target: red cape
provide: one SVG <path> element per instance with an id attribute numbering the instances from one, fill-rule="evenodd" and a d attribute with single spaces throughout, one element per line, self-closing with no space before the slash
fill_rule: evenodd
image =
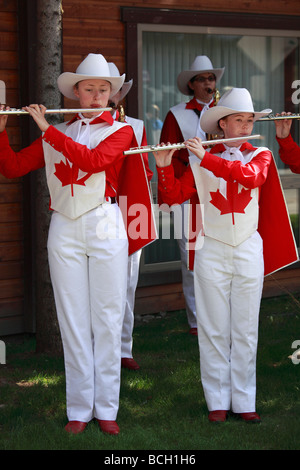
<path id="1" fill-rule="evenodd" d="M 267 178 L 261 189 L 259 204 L 259 221 L 258 230 L 263 240 L 264 259 L 265 267 L 265 275 L 270 274 L 291 264 L 299 260 L 298 251 L 294 237 L 289 215 L 280 180 L 274 159 L 273 157 L 269 169 Z"/>
<path id="2" fill-rule="evenodd" d="M 120 179 L 118 183 L 118 203 L 122 213 L 129 243 L 129 255 L 139 250 L 157 239 L 157 234 L 155 221 L 152 204 L 152 197 L 147 177 L 147 173 L 142 155 L 140 154 L 127 155 L 124 161 L 120 175 Z"/>

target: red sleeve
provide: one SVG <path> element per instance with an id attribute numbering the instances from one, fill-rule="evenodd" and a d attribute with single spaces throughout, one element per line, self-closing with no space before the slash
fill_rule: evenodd
<path id="1" fill-rule="evenodd" d="M 15 178 L 20 177 L 30 172 L 45 166 L 43 149 L 42 144 L 42 139 L 41 137 L 36 140 L 29 146 L 18 152 L 14 152 L 11 148 L 9 142 L 6 130 L 4 130 L 0 135 L 0 146 L 1 150 L 0 155 L 0 173 L 7 178 Z"/>
<path id="2" fill-rule="evenodd" d="M 194 180 L 194 177 L 190 166 L 186 169 L 183 175 L 180 179 L 175 178 L 173 165 L 170 165 L 166 167 L 157 167 L 158 183 L 158 189 L 160 196 L 160 200 L 164 203 L 170 205 L 177 204 L 181 204 L 185 201 L 190 199 L 194 195 L 197 193 Z"/>
<path id="3" fill-rule="evenodd" d="M 123 152 L 129 149 L 132 141 L 133 131 L 131 127 L 126 125 L 115 132 L 102 141 L 100 143 L 96 148 L 90 149 L 86 146 L 76 142 L 52 126 L 50 126 L 42 138 L 51 145 L 52 145 L 54 149 L 63 154 L 66 158 L 77 166 L 83 171 L 91 173 L 95 173 L 107 170 L 108 169 L 124 158 Z"/>
<path id="4" fill-rule="evenodd" d="M 282 161 L 289 166 L 292 172 L 296 173 L 300 173 L 300 148 L 292 138 L 291 134 L 286 138 L 282 139 L 276 138 L 279 145 L 279 155 Z"/>
<path id="5" fill-rule="evenodd" d="M 236 181 L 247 188 L 252 189 L 261 186 L 266 180 L 270 163 L 272 159 L 272 155 L 270 151 L 263 151 L 256 155 L 249 163 L 244 164 L 238 160 L 229 161 L 218 156 L 205 152 L 204 158 L 202 159 L 201 166 L 213 172 L 216 177 L 220 177 L 228 181 Z"/>
<path id="6" fill-rule="evenodd" d="M 173 113 L 169 111 L 165 119 L 161 133 L 160 142 L 167 144 L 169 141 L 171 144 L 176 143 L 182 143 L 184 140 L 181 130 L 175 117 Z M 189 162 L 189 157 L 187 149 L 184 148 L 177 151 L 173 154 L 172 160 L 172 164 L 175 172 L 175 176 L 178 178 L 183 175 Z"/>

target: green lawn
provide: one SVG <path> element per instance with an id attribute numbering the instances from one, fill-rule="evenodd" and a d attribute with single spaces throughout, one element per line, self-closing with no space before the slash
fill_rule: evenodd
<path id="1" fill-rule="evenodd" d="M 102 434 L 96 422 L 91 422 L 83 433 L 75 436 L 67 434 L 63 429 L 66 423 L 64 367 L 62 358 L 35 355 L 35 340 L 33 336 L 25 336 L 20 340 L 4 338 L 7 350 L 6 365 L 0 365 L 0 450 L 96 450 L 114 451 L 123 450 L 174 451 L 178 452 L 204 450 L 293 450 L 300 449 L 298 438 L 300 434 L 300 402 L 299 398 L 300 376 L 300 364 L 294 364 L 289 357 L 293 352 L 292 343 L 300 338 L 300 310 L 297 302 L 288 296 L 262 300 L 257 369 L 257 410 L 263 419 L 260 425 L 245 424 L 232 415 L 227 422 L 216 425 L 208 422 L 207 411 L 200 380 L 197 338 L 188 335 L 185 311 L 171 312 L 164 317 L 137 324 L 134 331 L 134 347 L 135 357 L 142 367 L 138 372 L 122 370 L 122 380 L 118 423 L 122 432 L 116 437 Z"/>

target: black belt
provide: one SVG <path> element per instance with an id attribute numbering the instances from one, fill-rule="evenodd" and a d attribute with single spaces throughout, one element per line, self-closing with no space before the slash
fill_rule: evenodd
<path id="1" fill-rule="evenodd" d="M 117 201 L 116 197 L 112 197 L 106 196 L 105 198 L 105 202 L 110 202 L 112 204 L 117 203 Z"/>

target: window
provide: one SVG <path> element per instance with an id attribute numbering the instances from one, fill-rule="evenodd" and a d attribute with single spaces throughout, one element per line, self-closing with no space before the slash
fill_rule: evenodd
<path id="1" fill-rule="evenodd" d="M 255 22 L 260 26 L 255 29 L 250 27 L 240 28 L 232 27 L 238 24 L 249 24 L 249 16 L 246 22 L 247 15 L 236 15 L 234 22 L 230 16 L 228 21 L 218 19 L 211 25 L 211 15 L 198 13 L 198 25 L 189 26 L 184 24 L 188 15 L 186 11 L 181 14 L 182 24 L 179 17 L 173 18 L 176 13 L 170 13 L 171 19 L 175 24 L 162 24 L 149 15 L 144 16 L 136 26 L 138 101 L 137 116 L 144 120 L 149 144 L 159 143 L 160 129 L 163 121 L 170 107 L 182 101 L 188 101 L 189 97 L 180 94 L 175 80 L 182 70 L 188 70 L 196 55 L 207 55 L 215 67 L 225 67 L 225 72 L 218 86 L 221 95 L 230 87 L 246 87 L 252 95 L 255 110 L 259 111 L 265 108 L 271 108 L 275 114 L 284 110 L 299 113 L 299 104 L 295 98 L 295 81 L 300 80 L 300 51 L 299 46 L 300 34 L 295 23 L 282 19 L 278 24 L 279 28 L 268 29 L 274 25 L 273 17 L 254 15 L 260 20 Z M 255 123 L 254 133 L 262 136 L 261 142 L 255 142 L 255 145 L 266 146 L 272 150 L 286 191 L 286 196 L 296 237 L 299 245 L 299 212 L 298 197 L 300 185 L 300 176 L 292 175 L 289 169 L 285 168 L 278 156 L 278 147 L 275 137 L 275 125 L 272 121 Z M 141 268 L 142 272 L 165 269 L 178 268 L 179 255 L 175 240 L 158 240 L 145 249 Z M 299 120 L 293 122 L 294 139 L 299 142 Z M 150 166 L 155 170 L 153 154 L 149 154 Z M 152 185 L 155 200 L 156 177 L 154 176 Z M 228 27 L 218 26 L 218 22 L 228 25 Z M 165 12 L 165 23 L 169 12 Z M 281 28 L 286 24 L 286 29 Z"/>
<path id="2" fill-rule="evenodd" d="M 140 108 L 139 112 L 145 123 L 149 142 L 156 143 L 159 139 L 159 118 L 162 122 L 170 107 L 182 101 L 189 101 L 188 97 L 180 93 L 177 87 L 176 80 L 179 73 L 184 70 L 188 70 L 195 57 L 199 55 L 207 55 L 215 67 L 225 67 L 225 72 L 219 84 L 220 95 L 232 87 L 244 87 L 250 91 L 254 104 L 255 109 L 259 111 L 265 108 L 270 108 L 275 112 L 280 112 L 288 107 L 294 112 L 291 100 L 294 90 L 291 85 L 299 76 L 299 40 L 294 33 L 279 31 L 275 37 L 275 31 L 263 32 L 256 30 L 245 31 L 229 28 L 181 27 L 168 27 L 152 25 L 138 25 L 139 41 L 138 58 L 143 80 L 139 80 L 139 102 Z M 275 125 L 270 123 L 256 123 L 255 133 L 260 133 L 264 138 L 262 144 L 271 148 L 276 156 L 277 146 L 275 139 Z M 282 162 L 277 159 L 279 168 L 283 168 Z M 285 84 L 287 79 L 287 93 L 286 97 Z"/>

